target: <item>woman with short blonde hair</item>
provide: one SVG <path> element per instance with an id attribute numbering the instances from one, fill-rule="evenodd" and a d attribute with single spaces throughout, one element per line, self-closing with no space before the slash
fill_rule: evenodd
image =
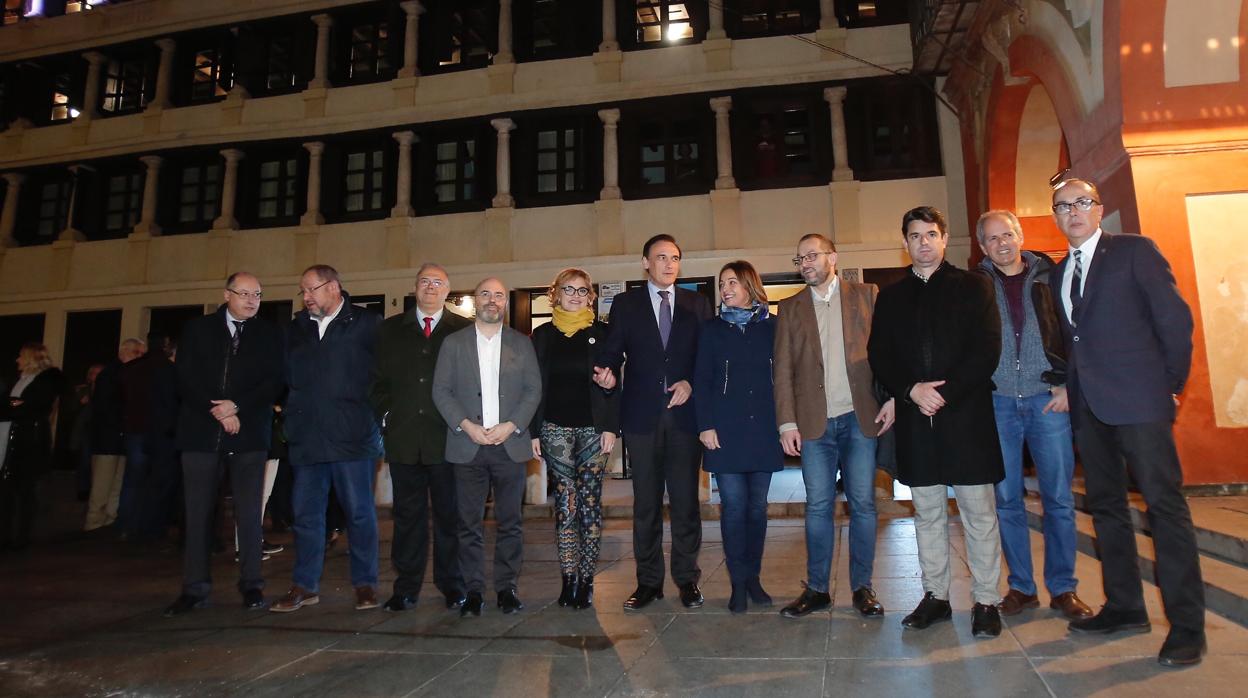
<path id="1" fill-rule="evenodd" d="M 10 422 L 7 437 L 0 445 L 4 456 L 0 461 L 0 549 L 23 549 L 29 546 L 31 529 L 37 508 L 36 495 L 38 480 L 50 466 L 52 451 L 51 415 L 57 400 L 63 390 L 63 375 L 53 365 L 47 346 L 36 342 L 28 342 L 22 346 L 16 361 L 20 374 L 6 401 L 0 404 L 0 420 Z"/>

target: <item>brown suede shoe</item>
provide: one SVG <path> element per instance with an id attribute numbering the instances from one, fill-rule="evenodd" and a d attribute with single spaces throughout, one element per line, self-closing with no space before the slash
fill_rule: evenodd
<path id="1" fill-rule="evenodd" d="M 1052 598 L 1050 604 L 1051 609 L 1059 610 L 1066 619 L 1073 620 L 1080 620 L 1091 618 L 1094 614 L 1092 610 L 1080 599 L 1074 591 L 1070 591 L 1061 594 Z"/>
<path id="2" fill-rule="evenodd" d="M 1010 589 L 1006 596 L 997 605 L 1000 614 L 1006 616 L 1012 616 L 1021 612 L 1026 609 L 1039 607 L 1038 595 L 1028 595 L 1014 589 Z"/>
<path id="3" fill-rule="evenodd" d="M 271 612 L 286 613 L 293 612 L 305 606 L 316 605 L 319 601 L 319 595 L 308 591 L 296 585 L 294 585 L 282 598 L 270 605 L 269 609 Z"/>
<path id="4" fill-rule="evenodd" d="M 356 599 L 355 610 L 367 610 L 376 608 L 380 606 L 375 592 L 373 588 L 369 586 L 361 586 L 355 588 L 355 595 Z"/>

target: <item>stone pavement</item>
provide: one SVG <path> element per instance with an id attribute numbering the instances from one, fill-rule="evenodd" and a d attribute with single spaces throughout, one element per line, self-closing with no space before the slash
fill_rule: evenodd
<path id="1" fill-rule="evenodd" d="M 0 696 L 172 696 L 259 695 L 338 696 L 652 696 L 656 695 L 867 696 L 1242 696 L 1248 683 L 1248 629 L 1211 613 L 1208 618 L 1210 654 L 1199 668 L 1165 670 L 1154 661 L 1166 630 L 1156 587 L 1146 586 L 1154 630 L 1148 635 L 1102 638 L 1069 637 L 1063 622 L 1045 607 L 1007 619 L 1001 638 L 975 641 L 970 635 L 969 576 L 960 531 L 954 530 L 954 620 L 923 631 L 902 631 L 900 619 L 922 596 L 911 519 L 881 521 L 874 585 L 888 612 L 882 620 L 861 620 L 850 607 L 844 528 L 838 529 L 833 611 L 798 620 L 781 619 L 774 608 L 753 608 L 743 617 L 726 611 L 728 583 L 717 522 L 707 522 L 701 559 L 706 607 L 690 612 L 681 607 L 669 581 L 667 598 L 637 614 L 625 614 L 620 605 L 635 585 L 628 521 L 608 521 L 594 610 L 577 612 L 554 605 L 560 583 L 550 520 L 525 522 L 526 555 L 520 589 L 525 611 L 506 617 L 490 604 L 480 619 L 463 620 L 446 610 L 430 584 L 419 608 L 402 614 L 352 610 L 344 543 L 329 555 L 320 605 L 283 615 L 242 610 L 232 584 L 237 574 L 228 553 L 216 556 L 214 606 L 170 621 L 159 616 L 180 588 L 178 556 L 97 539 L 50 543 L 20 556 L 0 556 Z M 771 521 L 762 581 L 780 604 L 796 596 L 804 572 L 803 527 L 799 518 Z M 1078 561 L 1081 594 L 1093 608 L 1102 604 L 1098 562 L 1081 554 Z M 289 549 L 265 563 L 270 599 L 286 590 L 293 556 Z M 393 576 L 383 556 L 383 600 Z M 389 549 L 390 524 L 382 522 L 383 554 Z M 1033 532 L 1037 569 L 1041 568 L 1041 538 Z"/>

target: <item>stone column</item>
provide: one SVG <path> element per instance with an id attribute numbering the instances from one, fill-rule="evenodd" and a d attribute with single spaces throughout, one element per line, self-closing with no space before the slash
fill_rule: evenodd
<path id="1" fill-rule="evenodd" d="M 411 205 L 411 149 L 416 136 L 411 130 L 394 133 L 393 138 L 399 143 L 396 184 L 396 204 L 392 211 L 391 216 L 397 218 L 414 216 L 414 211 Z"/>
<path id="2" fill-rule="evenodd" d="M 225 168 L 222 182 L 221 211 L 219 216 L 213 223 L 213 230 L 236 230 L 239 225 L 235 213 L 237 194 L 238 166 L 240 161 L 246 156 L 242 150 L 230 148 L 219 151 L 225 160 Z"/>
<path id="3" fill-rule="evenodd" d="M 598 115 L 603 124 L 603 188 L 600 193 L 600 199 L 621 199 L 618 172 L 619 168 L 618 157 L 618 124 L 620 117 L 620 109 L 599 109 Z"/>
<path id="4" fill-rule="evenodd" d="M 514 63 L 513 42 L 512 0 L 499 0 L 498 31 L 498 51 L 493 58 L 494 65 Z"/>
<path id="5" fill-rule="evenodd" d="M 330 33 L 333 22 L 332 16 L 326 14 L 318 14 L 311 17 L 312 21 L 317 25 L 317 35 L 313 78 L 309 83 L 309 88 L 326 88 L 331 85 L 328 77 L 329 69 Z"/>
<path id="6" fill-rule="evenodd" d="M 89 166 L 76 164 L 66 168 L 70 171 L 71 183 L 70 199 L 67 209 L 65 228 L 60 233 L 58 239 L 62 241 L 70 241 L 85 240 L 85 235 L 75 227 L 75 213 L 80 200 L 80 191 L 83 172 L 93 170 Z"/>
<path id="7" fill-rule="evenodd" d="M 176 47 L 176 42 L 170 38 L 162 38 L 155 41 L 155 45 L 159 47 L 161 52 L 156 80 L 155 95 L 151 105 L 160 109 L 172 107 L 171 93 Z"/>
<path id="8" fill-rule="evenodd" d="M 599 51 L 619 51 L 619 46 L 616 30 L 616 15 L 615 0 L 602 0 L 602 40 L 598 48 Z"/>
<path id="9" fill-rule="evenodd" d="M 406 0 L 399 5 L 406 14 L 404 40 L 404 61 L 403 66 L 398 73 L 398 77 L 413 77 L 419 75 L 418 60 L 418 43 L 419 17 L 424 12 L 424 8 L 418 0 Z"/>
<path id="10" fill-rule="evenodd" d="M 733 174 L 731 140 L 729 114 L 732 102 L 731 97 L 724 96 L 710 99 L 710 105 L 715 114 L 716 128 L 716 142 L 717 176 L 715 184 L 716 189 L 735 189 L 736 185 Z"/>
<path id="11" fill-rule="evenodd" d="M 100 89 L 102 77 L 102 70 L 107 58 L 104 54 L 96 51 L 89 51 L 82 54 L 83 58 L 88 62 L 88 66 L 84 88 L 84 99 L 79 119 L 88 120 L 98 116 L 100 103 Z"/>
<path id="12" fill-rule="evenodd" d="M 831 116 L 831 131 L 834 162 L 833 181 L 849 181 L 854 179 L 853 173 L 848 164 L 848 150 L 843 105 L 847 90 L 844 86 L 824 88 L 823 93 L 824 98 L 829 104 Z"/>
<path id="13" fill-rule="evenodd" d="M 706 38 L 710 40 L 726 38 L 726 33 L 724 29 L 724 9 L 721 1 L 708 3 L 709 15 L 709 23 L 708 32 Z"/>
<path id="14" fill-rule="evenodd" d="M 300 221 L 301 225 L 319 225 L 324 223 L 324 218 L 320 211 L 322 163 L 324 148 L 324 142 L 307 142 L 302 145 L 308 151 L 309 155 L 306 210 Z"/>
<path id="15" fill-rule="evenodd" d="M 497 135 L 496 170 L 496 193 L 491 204 L 496 208 L 509 208 L 514 206 L 514 199 L 510 192 L 510 133 L 515 127 L 514 122 L 508 118 L 491 119 L 491 125 L 496 129 Z"/>
<path id="16" fill-rule="evenodd" d="M 132 235 L 139 236 L 155 236 L 161 234 L 161 229 L 156 220 L 159 189 L 159 176 L 163 160 L 162 156 L 149 155 L 139 158 L 146 168 L 144 180 L 144 188 L 140 220 L 133 230 Z"/>
<path id="17" fill-rule="evenodd" d="M 820 16 L 819 29 L 824 30 L 839 29 L 839 23 L 836 16 L 835 7 L 835 0 L 820 0 Z"/>
<path id="18" fill-rule="evenodd" d="M 2 210 L 0 210 L 0 250 L 15 245 L 13 237 L 16 224 L 17 209 L 19 204 L 21 188 L 27 177 L 24 173 L 5 173 L 3 177 L 7 183 L 7 188 Z"/>

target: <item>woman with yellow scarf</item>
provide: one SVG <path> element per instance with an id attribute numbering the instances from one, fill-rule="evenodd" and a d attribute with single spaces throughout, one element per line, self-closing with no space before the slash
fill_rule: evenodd
<path id="1" fill-rule="evenodd" d="M 594 304 L 597 296 L 588 272 L 571 267 L 558 273 L 548 291 L 553 310 L 553 321 L 535 329 L 532 338 L 542 377 L 542 399 L 530 426 L 534 458 L 545 458 L 548 470 L 556 484 L 555 503 L 557 547 L 563 582 L 558 605 L 582 610 L 592 605 L 594 576 L 599 555 L 602 521 L 601 494 L 606 462 L 619 434 L 618 395 L 593 383 L 593 368 L 609 328 L 595 319 Z"/>

